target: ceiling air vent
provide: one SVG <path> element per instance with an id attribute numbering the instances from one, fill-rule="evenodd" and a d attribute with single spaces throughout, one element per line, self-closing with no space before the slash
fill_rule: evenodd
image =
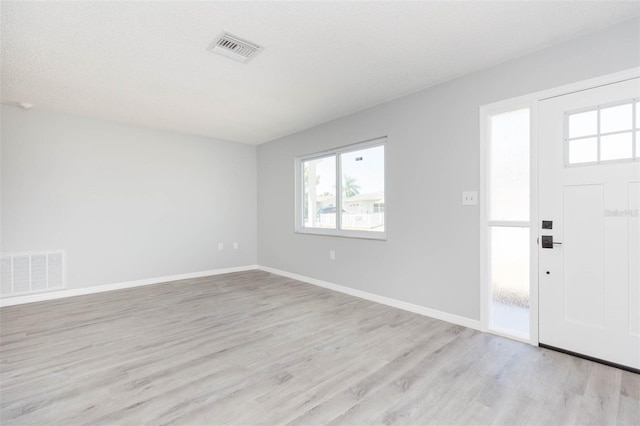
<path id="1" fill-rule="evenodd" d="M 228 33 L 224 33 L 216 39 L 208 48 L 209 51 L 223 55 L 242 62 L 246 62 L 257 54 L 262 48 L 259 46 L 253 43 L 235 36 Z"/>

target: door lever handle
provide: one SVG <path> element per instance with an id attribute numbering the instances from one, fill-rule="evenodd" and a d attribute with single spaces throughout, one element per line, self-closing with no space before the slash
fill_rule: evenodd
<path id="1" fill-rule="evenodd" d="M 553 240 L 553 236 L 551 236 L 543 235 L 541 238 L 542 248 L 551 249 L 553 249 L 554 244 L 555 245 L 562 245 L 562 243 L 560 242 L 554 242 Z"/>

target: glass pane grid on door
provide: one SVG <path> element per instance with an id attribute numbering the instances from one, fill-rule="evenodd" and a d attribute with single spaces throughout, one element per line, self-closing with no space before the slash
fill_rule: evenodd
<path id="1" fill-rule="evenodd" d="M 594 165 L 603 163 L 636 161 L 639 155 L 638 144 L 640 121 L 640 108 L 638 98 L 607 105 L 599 105 L 588 109 L 565 113 L 564 139 L 565 145 L 565 166 L 579 166 Z"/>

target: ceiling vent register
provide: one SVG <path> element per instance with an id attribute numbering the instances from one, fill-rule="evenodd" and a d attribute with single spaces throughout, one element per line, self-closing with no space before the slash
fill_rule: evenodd
<path id="1" fill-rule="evenodd" d="M 242 62 L 246 62 L 257 54 L 262 48 L 256 44 L 227 33 L 223 33 L 209 46 L 208 50 L 212 52 L 217 53 Z"/>

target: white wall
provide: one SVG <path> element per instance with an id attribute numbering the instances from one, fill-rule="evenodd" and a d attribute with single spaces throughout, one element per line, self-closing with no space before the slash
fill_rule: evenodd
<path id="1" fill-rule="evenodd" d="M 461 206 L 461 191 L 477 190 L 479 186 L 479 127 L 478 110 L 481 105 L 635 67 L 640 64 L 640 30 L 638 19 L 616 26 L 414 94 L 259 146 L 258 153 L 258 262 L 262 265 L 474 319 L 480 317 L 479 234 L 479 211 L 477 206 Z M 388 242 L 294 234 L 294 157 L 377 137 L 387 135 L 387 189 L 386 198 Z M 336 250 L 336 261 L 329 261 L 329 249 Z"/>
<path id="2" fill-rule="evenodd" d="M 68 288 L 78 288 L 239 266 L 256 264 L 256 148 L 253 146 L 128 126 L 37 110 L 26 111 L 10 106 L 3 106 L 1 120 L 2 169 L 1 250 L 6 253 L 52 249 L 65 249 L 67 253 Z M 231 248 L 233 241 L 240 242 L 238 251 Z M 220 241 L 226 245 L 221 253 L 217 247 Z"/>

